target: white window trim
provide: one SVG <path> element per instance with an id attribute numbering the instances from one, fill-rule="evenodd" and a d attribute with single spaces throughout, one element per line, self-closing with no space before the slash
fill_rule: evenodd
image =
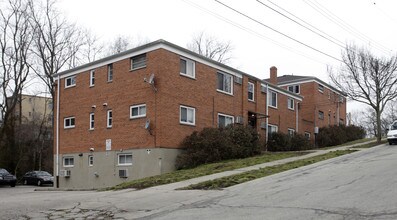
<path id="1" fill-rule="evenodd" d="M 294 84 L 296 85 L 291 85 L 287 86 L 287 90 L 290 92 L 294 93 L 295 94 L 300 94 L 300 85 L 298 84 Z M 295 92 L 295 88 L 298 87 L 299 88 L 299 92 L 297 93 Z M 289 89 L 291 86 L 293 91 L 290 91 Z"/>
<path id="2" fill-rule="evenodd" d="M 89 155 L 88 158 L 88 164 L 91 168 L 92 167 L 94 163 L 94 159 L 93 155 Z M 92 160 L 92 164 L 91 162 Z"/>
<path id="3" fill-rule="evenodd" d="M 96 86 L 95 85 L 95 69 L 90 71 L 90 76 L 89 81 L 90 87 Z"/>
<path id="4" fill-rule="evenodd" d="M 118 166 L 130 166 L 134 163 L 133 162 L 129 163 L 126 163 L 120 164 L 120 156 L 125 155 L 123 156 L 131 155 L 131 162 L 133 160 L 132 155 L 132 153 L 124 153 L 122 154 L 118 154 Z"/>
<path id="5" fill-rule="evenodd" d="M 276 108 L 277 110 L 278 106 L 278 93 L 276 91 L 270 90 L 269 91 L 268 101 L 267 99 L 268 103 L 268 106 L 272 108 Z M 271 95 L 272 93 L 276 94 L 276 101 L 275 106 L 274 106 L 270 104 L 272 102 L 270 102 L 272 99 L 272 95 Z"/>
<path id="6" fill-rule="evenodd" d="M 324 112 L 319 110 L 318 113 L 318 117 L 320 120 L 324 120 L 325 118 Z M 322 119 L 320 116 L 320 111 L 322 114 Z"/>
<path id="7" fill-rule="evenodd" d="M 248 82 L 248 85 L 253 85 L 252 86 L 253 89 L 252 94 L 252 99 L 249 99 L 249 96 L 248 99 L 250 101 L 255 101 L 255 84 L 251 82 Z M 249 92 L 249 86 L 248 87 L 248 94 Z"/>
<path id="8" fill-rule="evenodd" d="M 90 113 L 89 116 L 89 130 L 94 130 L 95 124 L 95 114 L 94 113 Z M 94 126 L 92 126 L 92 122 L 94 122 Z M 94 116 L 94 119 L 91 117 Z"/>
<path id="9" fill-rule="evenodd" d="M 110 114 L 108 114 L 113 112 L 111 111 L 113 110 L 108 110 L 107 113 L 107 128 L 112 128 L 113 123 L 113 113 L 112 116 L 112 117 L 109 117 Z M 109 120 L 110 118 L 112 122 L 110 126 L 109 122 Z"/>
<path id="10" fill-rule="evenodd" d="M 220 127 L 219 120 L 219 116 L 227 117 L 232 118 L 232 124 L 234 124 L 234 116 L 220 113 L 218 113 L 218 127 Z M 225 125 L 225 127 L 227 126 L 229 125 Z"/>
<path id="11" fill-rule="evenodd" d="M 66 120 L 71 120 L 73 118 L 75 121 L 75 117 L 68 117 L 64 118 L 64 128 L 67 129 L 71 128 L 75 128 L 75 123 L 74 125 L 66 126 Z"/>
<path id="12" fill-rule="evenodd" d="M 65 88 L 68 88 L 76 86 L 76 76 L 74 76 L 76 75 L 65 78 Z M 67 82 L 69 78 L 71 80 L 71 84 L 69 85 L 67 85 Z M 74 83 L 72 82 L 74 81 Z M 74 80 L 73 79 L 74 77 Z"/>
<path id="13" fill-rule="evenodd" d="M 291 98 L 286 99 L 288 100 L 287 106 L 288 104 L 288 109 L 293 110 L 295 109 L 294 105 L 295 107 L 295 100 Z M 292 101 L 292 109 L 290 106 L 290 101 Z"/>
<path id="14" fill-rule="evenodd" d="M 278 132 L 278 126 L 276 125 L 268 124 L 268 129 L 269 131 L 269 127 L 275 127 L 276 128 L 274 132 L 271 133 L 275 133 Z M 268 133 L 268 132 L 267 131 L 267 133 Z"/>
<path id="15" fill-rule="evenodd" d="M 217 88 L 217 91 L 225 94 L 232 95 L 233 95 L 233 91 L 234 79 L 233 75 L 219 71 L 217 71 L 217 75 L 219 73 L 224 75 L 232 77 L 231 78 L 231 92 L 226 92 L 228 91 L 221 90 Z M 217 81 L 217 85 L 218 87 L 218 83 Z"/>
<path id="16" fill-rule="evenodd" d="M 311 137 L 311 133 L 309 132 L 304 132 L 306 138 L 306 135 L 308 135 L 308 139 L 309 141 Z"/>
<path id="17" fill-rule="evenodd" d="M 113 68 L 113 63 L 109 64 L 107 66 L 107 82 L 112 82 L 113 81 L 113 77 L 114 69 L 113 70 L 114 66 Z M 110 66 L 112 66 L 112 79 L 109 79 L 110 73 Z"/>
<path id="18" fill-rule="evenodd" d="M 195 118 L 197 117 L 195 117 L 196 113 L 195 115 L 196 110 L 195 108 L 186 106 L 180 105 L 179 118 L 179 120 L 180 124 L 189 125 L 195 126 L 195 122 L 196 122 Z M 193 110 L 193 123 L 187 122 L 182 121 L 181 113 L 182 108 L 186 108 L 188 110 Z"/>
<path id="19" fill-rule="evenodd" d="M 130 119 L 134 119 L 139 118 L 146 117 L 147 107 L 146 109 L 146 104 L 139 104 L 141 105 L 136 105 L 130 106 Z M 138 115 L 136 116 L 132 116 L 132 109 L 134 108 L 138 108 Z M 144 107 L 143 106 L 145 107 L 145 114 L 140 114 L 140 110 L 139 112 L 140 107 Z"/>
<path id="20" fill-rule="evenodd" d="M 325 88 L 324 85 L 320 84 L 318 84 L 318 90 L 320 93 L 324 93 Z M 320 88 L 321 86 L 322 90 Z"/>
<path id="21" fill-rule="evenodd" d="M 74 157 L 72 156 L 67 156 L 63 157 L 63 167 L 74 167 Z M 65 165 L 65 161 L 66 159 L 70 159 L 71 157 L 73 160 L 73 165 Z"/>
<path id="22" fill-rule="evenodd" d="M 293 134 L 294 136 L 295 130 L 296 129 L 289 128 L 288 129 L 288 135 L 291 130 Z"/>
<path id="23" fill-rule="evenodd" d="M 133 70 L 137 70 L 142 68 L 146 68 L 147 64 L 147 57 L 146 53 L 141 53 L 143 54 L 139 54 L 134 56 L 130 58 L 130 65 L 131 71 Z M 133 68 L 133 63 L 134 65 L 133 59 L 137 57 L 143 56 L 144 55 L 145 57 L 145 65 L 143 66 Z"/>
<path id="24" fill-rule="evenodd" d="M 193 76 L 189 75 L 190 74 L 180 72 L 180 75 L 190 78 L 195 79 L 195 62 L 192 60 L 182 57 L 180 57 L 180 59 L 186 61 L 186 73 L 187 71 L 188 64 L 189 62 L 192 63 L 193 67 Z"/>

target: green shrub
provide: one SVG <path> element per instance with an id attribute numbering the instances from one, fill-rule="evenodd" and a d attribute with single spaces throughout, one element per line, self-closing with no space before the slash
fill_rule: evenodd
<path id="1" fill-rule="evenodd" d="M 331 125 L 333 126 L 324 127 L 320 128 L 316 140 L 318 147 L 323 147 L 334 146 L 346 143 L 352 141 L 364 138 L 366 134 L 364 129 L 362 127 L 358 127 L 353 125 L 347 126 L 342 125 L 336 126 L 338 125 Z"/>
<path id="2" fill-rule="evenodd" d="M 293 136 L 279 132 L 275 133 L 272 133 L 269 137 L 267 144 L 267 150 L 270 151 L 296 151 L 313 149 L 313 145 L 308 141 L 304 135 L 298 134 L 295 133 Z"/>
<path id="3" fill-rule="evenodd" d="M 178 169 L 195 167 L 202 164 L 215 162 L 230 159 L 243 158 L 255 155 L 260 153 L 260 149 L 259 136 L 256 131 L 251 128 L 235 125 L 224 128 L 205 128 L 199 132 L 195 132 L 185 138 L 181 144 L 186 150 L 177 157 L 176 162 L 176 168 Z"/>

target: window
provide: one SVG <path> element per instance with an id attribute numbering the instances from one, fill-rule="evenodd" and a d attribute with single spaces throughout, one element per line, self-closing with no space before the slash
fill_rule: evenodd
<path id="1" fill-rule="evenodd" d="M 332 92 L 328 91 L 328 99 L 331 99 L 331 93 Z"/>
<path id="2" fill-rule="evenodd" d="M 279 132 L 278 131 L 278 126 L 268 124 L 268 130 L 267 133 L 269 138 L 272 134 L 273 133 Z"/>
<path id="3" fill-rule="evenodd" d="M 90 130 L 94 130 L 94 113 L 90 113 Z"/>
<path id="4" fill-rule="evenodd" d="M 75 118 L 73 117 L 66 117 L 68 118 L 64 118 L 64 128 L 74 128 L 75 126 Z"/>
<path id="5" fill-rule="evenodd" d="M 218 113 L 218 127 L 225 127 L 229 125 L 234 123 L 234 117 L 232 116 Z"/>
<path id="6" fill-rule="evenodd" d="M 300 94 L 300 85 L 291 85 L 293 86 L 288 86 L 288 91 L 295 93 Z"/>
<path id="7" fill-rule="evenodd" d="M 141 68 L 146 67 L 146 54 L 140 54 L 142 55 L 135 56 L 131 58 L 131 70 L 137 69 Z"/>
<path id="8" fill-rule="evenodd" d="M 193 78 L 195 78 L 195 62 L 191 60 L 189 60 L 185 58 L 180 58 L 180 74 L 186 76 Z"/>
<path id="9" fill-rule="evenodd" d="M 310 138 L 311 134 L 309 132 L 305 132 L 304 135 L 306 139 L 306 140 L 310 140 Z"/>
<path id="10" fill-rule="evenodd" d="M 89 166 L 93 166 L 94 160 L 94 159 L 93 155 L 89 155 L 88 158 L 88 164 Z"/>
<path id="11" fill-rule="evenodd" d="M 276 108 L 277 108 L 277 93 L 273 91 L 269 90 L 268 100 L 269 106 Z"/>
<path id="12" fill-rule="evenodd" d="M 180 123 L 183 124 L 191 125 L 195 125 L 195 108 L 183 106 L 180 106 Z"/>
<path id="13" fill-rule="evenodd" d="M 294 99 L 290 98 L 288 98 L 288 109 L 293 110 L 294 110 L 294 104 L 295 106 L 294 102 Z"/>
<path id="14" fill-rule="evenodd" d="M 118 165 L 132 165 L 132 154 L 119 154 L 118 157 Z"/>
<path id="15" fill-rule="evenodd" d="M 294 136 L 295 132 L 295 130 L 290 128 L 288 128 L 288 134 L 290 137 Z"/>
<path id="16" fill-rule="evenodd" d="M 66 167 L 73 167 L 74 165 L 74 158 L 72 157 L 64 157 L 63 160 L 63 166 Z"/>
<path id="17" fill-rule="evenodd" d="M 248 100 L 250 101 L 254 101 L 254 92 L 255 88 L 254 90 L 255 87 L 254 83 L 248 82 Z"/>
<path id="18" fill-rule="evenodd" d="M 146 104 L 141 104 L 143 105 L 139 105 L 131 106 L 130 109 L 130 118 L 132 119 L 137 118 L 146 117 Z"/>
<path id="19" fill-rule="evenodd" d="M 320 84 L 318 86 L 318 91 L 322 93 L 324 92 L 324 86 Z"/>
<path id="20" fill-rule="evenodd" d="M 108 110 L 107 113 L 107 128 L 111 128 L 112 126 L 112 110 Z"/>
<path id="21" fill-rule="evenodd" d="M 65 79 L 65 88 L 67 88 L 72 87 L 76 85 L 76 76 L 72 76 Z"/>
<path id="22" fill-rule="evenodd" d="M 319 119 L 323 120 L 324 118 L 324 112 L 323 111 L 319 111 Z"/>
<path id="23" fill-rule="evenodd" d="M 233 78 L 231 75 L 224 73 L 218 72 L 217 75 L 218 84 L 217 85 L 217 90 L 220 91 L 230 94 L 233 94 L 233 87 L 232 89 L 233 84 L 232 82 Z"/>
<path id="24" fill-rule="evenodd" d="M 113 80 L 113 64 L 108 64 L 107 68 L 108 68 L 107 76 L 107 80 L 108 82 L 112 82 Z"/>
<path id="25" fill-rule="evenodd" d="M 94 86 L 95 84 L 95 70 L 91 70 L 90 73 L 90 87 Z"/>

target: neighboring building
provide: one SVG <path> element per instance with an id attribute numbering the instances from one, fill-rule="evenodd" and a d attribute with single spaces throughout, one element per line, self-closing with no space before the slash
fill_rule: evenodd
<path id="1" fill-rule="evenodd" d="M 59 188 L 99 188 L 118 184 L 122 182 L 165 173 L 174 170 L 174 162 L 181 149 L 180 143 L 187 136 L 206 127 L 225 126 L 232 123 L 248 125 L 256 129 L 264 141 L 267 137 L 266 132 L 281 131 L 285 133 L 293 131 L 300 131 L 298 124 L 299 118 L 298 103 L 302 101 L 302 97 L 277 86 L 163 40 L 159 40 L 67 71 L 54 76 L 56 80 L 55 101 L 55 139 L 54 146 L 55 158 L 54 175 L 59 174 Z"/>
<path id="2" fill-rule="evenodd" d="M 52 103 L 51 98 L 41 96 L 21 94 L 17 103 L 14 110 L 13 115 L 18 123 L 23 124 L 28 124 L 33 122 L 39 125 L 43 119 L 46 126 L 52 127 Z"/>
<path id="3" fill-rule="evenodd" d="M 313 134 L 318 133 L 318 128 L 326 126 L 343 124 L 346 125 L 346 94 L 317 78 L 316 77 L 306 76 L 284 75 L 280 77 L 277 77 L 277 69 L 275 69 L 270 76 L 269 82 L 287 90 L 303 96 L 303 100 L 299 107 L 300 114 L 299 127 L 307 137 L 314 141 Z"/>

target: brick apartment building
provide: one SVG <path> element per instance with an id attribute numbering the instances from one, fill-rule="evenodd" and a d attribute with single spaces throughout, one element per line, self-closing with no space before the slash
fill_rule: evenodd
<path id="1" fill-rule="evenodd" d="M 113 185 L 135 179 L 161 174 L 174 170 L 175 158 L 181 150 L 180 142 L 194 131 L 199 131 L 206 127 L 226 126 L 231 123 L 249 125 L 255 128 L 263 139 L 267 138 L 266 132 L 281 131 L 285 133 L 294 132 L 302 133 L 298 123 L 300 115 L 298 105 L 302 100 L 302 96 L 215 61 L 163 40 L 159 40 L 70 70 L 62 72 L 55 76 L 57 82 L 56 86 L 55 109 L 54 174 L 59 176 L 59 188 L 99 188 Z"/>
<path id="2" fill-rule="evenodd" d="M 303 130 L 305 135 L 311 140 L 314 141 L 313 135 L 318 131 L 318 128 L 333 125 L 346 124 L 346 94 L 317 78 L 310 76 L 305 76 L 285 75 L 278 77 L 277 74 L 277 68 L 270 73 L 270 78 L 265 80 L 291 92 L 302 95 L 303 99 L 299 105 L 300 113 L 299 128 Z"/>

